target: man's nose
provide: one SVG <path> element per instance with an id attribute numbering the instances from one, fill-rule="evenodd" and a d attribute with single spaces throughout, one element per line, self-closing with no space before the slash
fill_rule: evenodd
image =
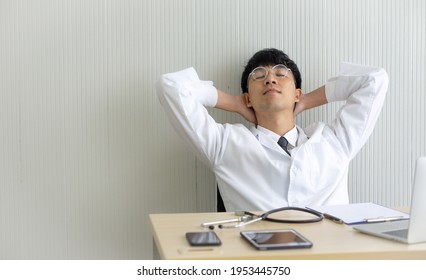
<path id="1" fill-rule="evenodd" d="M 264 81 L 265 85 L 270 84 L 276 84 L 277 80 L 276 82 L 276 77 L 272 72 L 268 72 L 266 77 Z"/>

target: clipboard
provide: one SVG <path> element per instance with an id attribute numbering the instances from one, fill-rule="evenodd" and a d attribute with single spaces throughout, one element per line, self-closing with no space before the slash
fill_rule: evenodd
<path id="1" fill-rule="evenodd" d="M 369 202 L 367 203 L 358 203 L 339 205 L 311 206 L 306 208 L 320 213 L 324 215 L 324 217 L 338 223 L 344 223 L 348 225 L 360 224 L 365 223 L 373 223 L 390 221 L 401 220 L 409 219 L 409 214 L 393 209 L 374 203 Z"/>

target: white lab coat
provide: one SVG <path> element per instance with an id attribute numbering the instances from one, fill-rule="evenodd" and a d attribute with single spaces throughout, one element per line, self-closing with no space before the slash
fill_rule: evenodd
<path id="1" fill-rule="evenodd" d="M 386 72 L 382 69 L 346 63 L 342 63 L 339 77 L 331 78 L 326 84 L 326 95 L 328 102 L 347 100 L 331 124 L 315 123 L 304 129 L 297 126 L 299 134 L 296 146 L 291 152 L 291 158 L 270 138 L 255 127 L 248 128 L 241 124 L 219 124 L 208 113 L 206 107 L 215 107 L 217 100 L 217 91 L 211 82 L 201 81 L 193 67 L 178 72 L 162 75 L 157 85 L 159 98 L 173 126 L 181 137 L 187 142 L 199 159 L 213 170 L 227 211 L 246 210 L 268 210 L 285 206 L 301 206 L 348 203 L 347 175 L 349 163 L 366 142 L 372 132 L 382 107 L 388 87 L 388 77 Z"/>

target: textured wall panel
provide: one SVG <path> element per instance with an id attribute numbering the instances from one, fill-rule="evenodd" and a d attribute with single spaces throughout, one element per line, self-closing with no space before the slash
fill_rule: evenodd
<path id="1" fill-rule="evenodd" d="M 213 80 L 217 87 L 234 94 L 240 94 L 240 75 L 247 60 L 255 51 L 265 47 L 276 47 L 284 50 L 299 64 L 303 77 L 303 90 L 308 92 L 323 84 L 328 78 L 338 73 L 339 64 L 342 60 L 385 67 L 390 77 L 390 88 L 382 113 L 372 137 L 352 163 L 349 176 L 350 193 L 352 202 L 372 201 L 391 206 L 409 205 L 415 158 L 426 154 L 425 104 L 426 26 L 425 1 L 345 0 L 302 1 L 212 0 L 75 0 L 0 0 L 0 159 L 0 259 L 140 259 L 152 257 L 152 240 L 148 220 L 148 213 L 214 211 L 215 183 L 213 174 L 196 160 L 169 125 L 155 95 L 155 82 L 160 74 L 194 66 L 202 79 Z M 311 110 L 296 118 L 301 127 L 318 120 L 331 121 L 341 103 Z M 211 108 L 212 115 L 220 122 L 242 122 L 241 117 Z"/>

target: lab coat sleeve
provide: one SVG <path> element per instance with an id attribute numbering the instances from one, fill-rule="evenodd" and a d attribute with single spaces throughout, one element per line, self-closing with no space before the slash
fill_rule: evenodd
<path id="1" fill-rule="evenodd" d="M 157 83 L 157 93 L 160 101 L 168 117 L 171 124 L 184 141 L 188 143 L 190 147 L 199 159 L 203 161 L 207 166 L 212 167 L 215 161 L 220 145 L 217 144 L 221 138 L 223 133 L 223 125 L 218 123 L 208 114 L 207 107 L 214 107 L 217 102 L 217 91 L 212 82 L 200 80 L 194 68 L 188 68 L 177 72 L 162 75 Z"/>
<path id="2" fill-rule="evenodd" d="M 366 142 L 373 131 L 374 127 L 379 116 L 384 102 L 388 87 L 389 80 L 386 71 L 382 69 L 347 63 L 342 63 L 339 77 L 331 78 L 326 84 L 326 97 L 329 102 L 336 101 L 347 101 L 338 112 L 332 124 L 332 127 L 342 148 L 342 152 L 347 156 L 349 160 L 353 159 Z"/>

